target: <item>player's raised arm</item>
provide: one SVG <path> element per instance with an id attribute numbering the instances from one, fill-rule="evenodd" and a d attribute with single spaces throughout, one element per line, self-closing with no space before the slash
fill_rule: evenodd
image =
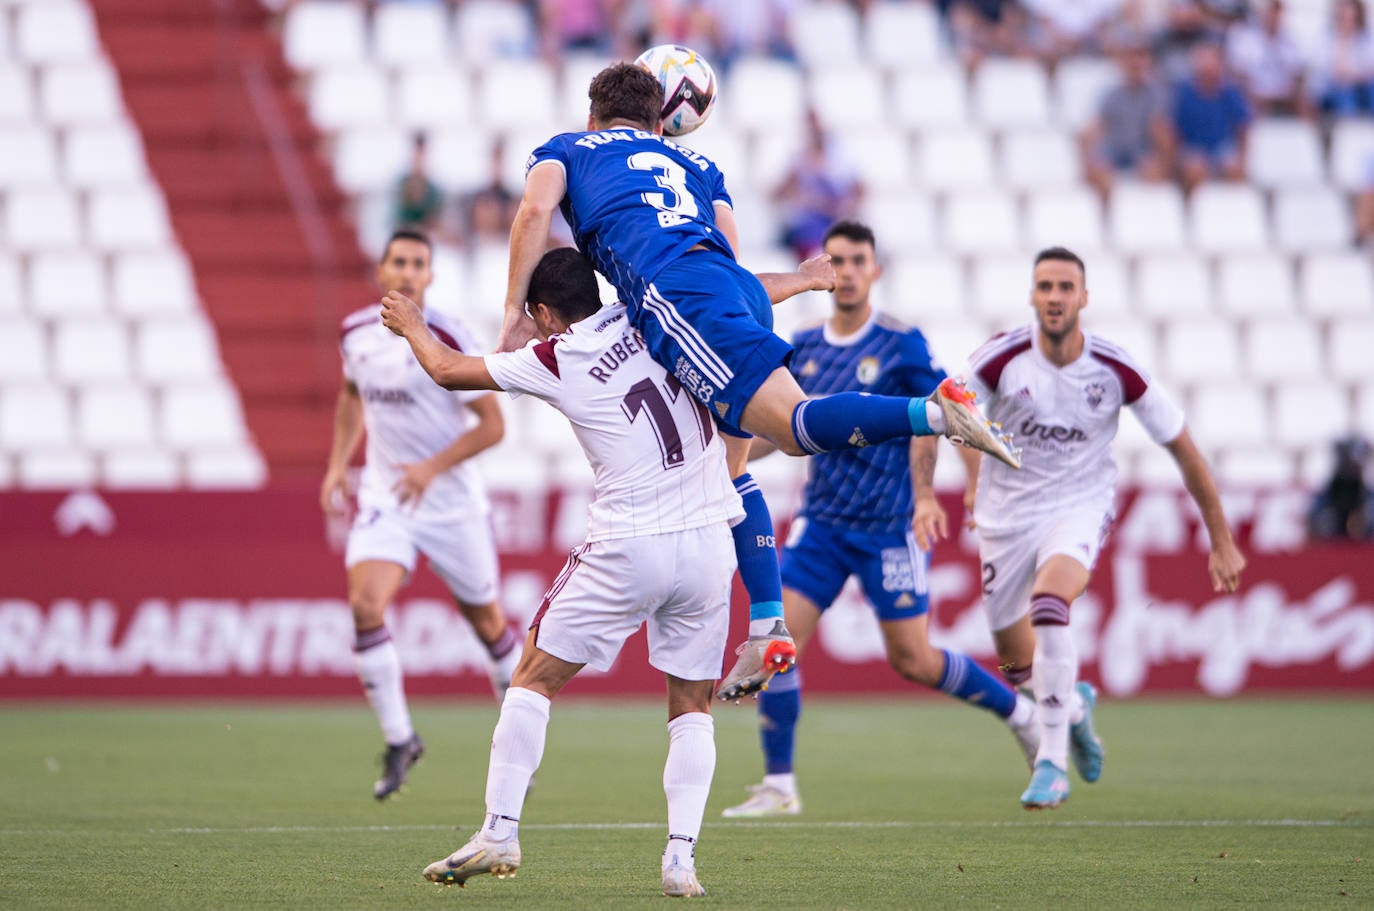
<path id="1" fill-rule="evenodd" d="M 810 291 L 833 291 L 836 283 L 835 271 L 828 254 L 822 253 L 802 262 L 795 271 L 783 273 L 755 273 L 767 292 L 771 303 L 775 305 L 798 294 Z"/>
<path id="2" fill-rule="evenodd" d="M 535 337 L 535 327 L 525 311 L 530 277 L 546 250 L 552 217 L 567 190 L 564 169 L 553 160 L 534 165 L 527 175 L 525 190 L 511 228 L 507 291 L 503 323 L 497 345 L 498 352 L 513 351 Z"/>
<path id="3" fill-rule="evenodd" d="M 1235 542 L 1223 511 L 1212 476 L 1204 458 L 1185 428 L 1175 438 L 1164 445 L 1178 464 L 1186 487 L 1199 508 L 1211 542 L 1208 567 L 1214 590 L 1232 592 L 1237 590 L 1246 561 Z"/>
<path id="4" fill-rule="evenodd" d="M 418 362 L 438 385 L 451 390 L 500 389 L 487 369 L 483 358 L 465 355 L 443 343 L 430 331 L 418 306 L 404 295 L 392 290 L 382 300 L 382 320 L 386 327 L 409 342 Z"/>

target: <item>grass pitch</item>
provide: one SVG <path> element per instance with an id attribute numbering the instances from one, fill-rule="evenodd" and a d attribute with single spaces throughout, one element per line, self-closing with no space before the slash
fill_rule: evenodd
<path id="1" fill-rule="evenodd" d="M 1027 814 L 1016 801 L 1028 778 L 1011 736 L 992 717 L 945 700 L 833 701 L 807 701 L 797 757 L 806 814 L 783 820 L 729 822 L 718 815 L 762 775 L 752 707 L 721 706 L 716 710 L 719 762 L 697 862 L 708 896 L 691 903 L 717 909 L 1374 907 L 1374 701 L 1267 700 L 1104 703 L 1098 715 L 1109 755 L 1102 781 L 1088 787 L 1075 778 L 1072 798 L 1056 811 Z M 415 716 L 430 751 L 401 798 L 377 805 L 370 793 L 380 741 L 371 713 L 359 704 L 281 707 L 0 707 L 0 906 L 27 908 L 664 908 L 657 871 L 666 826 L 660 774 L 666 749 L 663 707 L 653 702 L 556 701 L 545 758 L 521 824 L 524 865 L 514 880 L 475 879 L 463 890 L 423 882 L 420 868 L 457 847 L 481 820 L 488 741 L 497 710 L 490 704 L 422 704 Z"/>

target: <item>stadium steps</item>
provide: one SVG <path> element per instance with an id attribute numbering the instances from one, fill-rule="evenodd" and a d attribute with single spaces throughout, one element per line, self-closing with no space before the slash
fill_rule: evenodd
<path id="1" fill-rule="evenodd" d="M 345 198 L 318 152 L 322 140 L 293 90 L 295 77 L 287 65 L 259 0 L 91 0 L 104 44 L 118 73 L 129 112 L 141 131 L 150 168 L 167 199 L 173 226 L 192 264 L 207 314 L 216 324 L 223 360 L 242 396 L 246 419 L 274 481 L 317 478 L 326 453 L 339 377 L 337 331 L 340 318 L 376 295 L 368 279 L 371 264 L 359 249 Z M 318 212 L 313 232 L 306 212 Z"/>

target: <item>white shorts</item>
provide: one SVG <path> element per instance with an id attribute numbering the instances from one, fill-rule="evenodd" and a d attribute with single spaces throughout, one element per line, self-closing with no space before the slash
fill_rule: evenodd
<path id="1" fill-rule="evenodd" d="M 594 542 L 577 547 L 547 593 L 531 626 L 538 648 L 565 661 L 608 671 L 627 638 L 643 624 L 647 625 L 649 663 L 658 670 L 687 681 L 719 679 L 728 632 L 730 592 L 736 561 L 733 540 L 727 525 L 720 523 L 680 532 Z"/>
<path id="2" fill-rule="evenodd" d="M 489 517 L 484 515 L 439 521 L 417 520 L 412 516 L 398 510 L 361 509 L 349 532 L 344 565 L 351 567 L 366 560 L 379 560 L 396 563 L 413 573 L 418 553 L 425 554 L 432 569 L 459 601 L 477 606 L 495 602 L 498 588 L 498 568 L 495 544 Z"/>
<path id="3" fill-rule="evenodd" d="M 1037 572 L 1053 555 L 1069 556 L 1091 572 L 1106 540 L 1114 517 L 1110 506 L 1087 504 L 1032 525 L 989 533 L 980 530 L 979 552 L 982 572 L 984 603 L 991 630 L 996 631 L 1009 627 L 1029 611 L 1033 585 Z"/>

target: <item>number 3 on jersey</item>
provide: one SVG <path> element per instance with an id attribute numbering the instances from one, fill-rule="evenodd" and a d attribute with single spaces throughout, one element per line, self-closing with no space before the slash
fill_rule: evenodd
<path id="1" fill-rule="evenodd" d="M 655 184 L 667 192 L 648 192 L 641 194 L 642 201 L 658 210 L 657 217 L 661 227 L 674 227 L 698 216 L 699 209 L 687 186 L 685 169 L 666 155 L 658 152 L 638 152 L 627 157 L 627 164 L 631 169 L 655 173 Z"/>

